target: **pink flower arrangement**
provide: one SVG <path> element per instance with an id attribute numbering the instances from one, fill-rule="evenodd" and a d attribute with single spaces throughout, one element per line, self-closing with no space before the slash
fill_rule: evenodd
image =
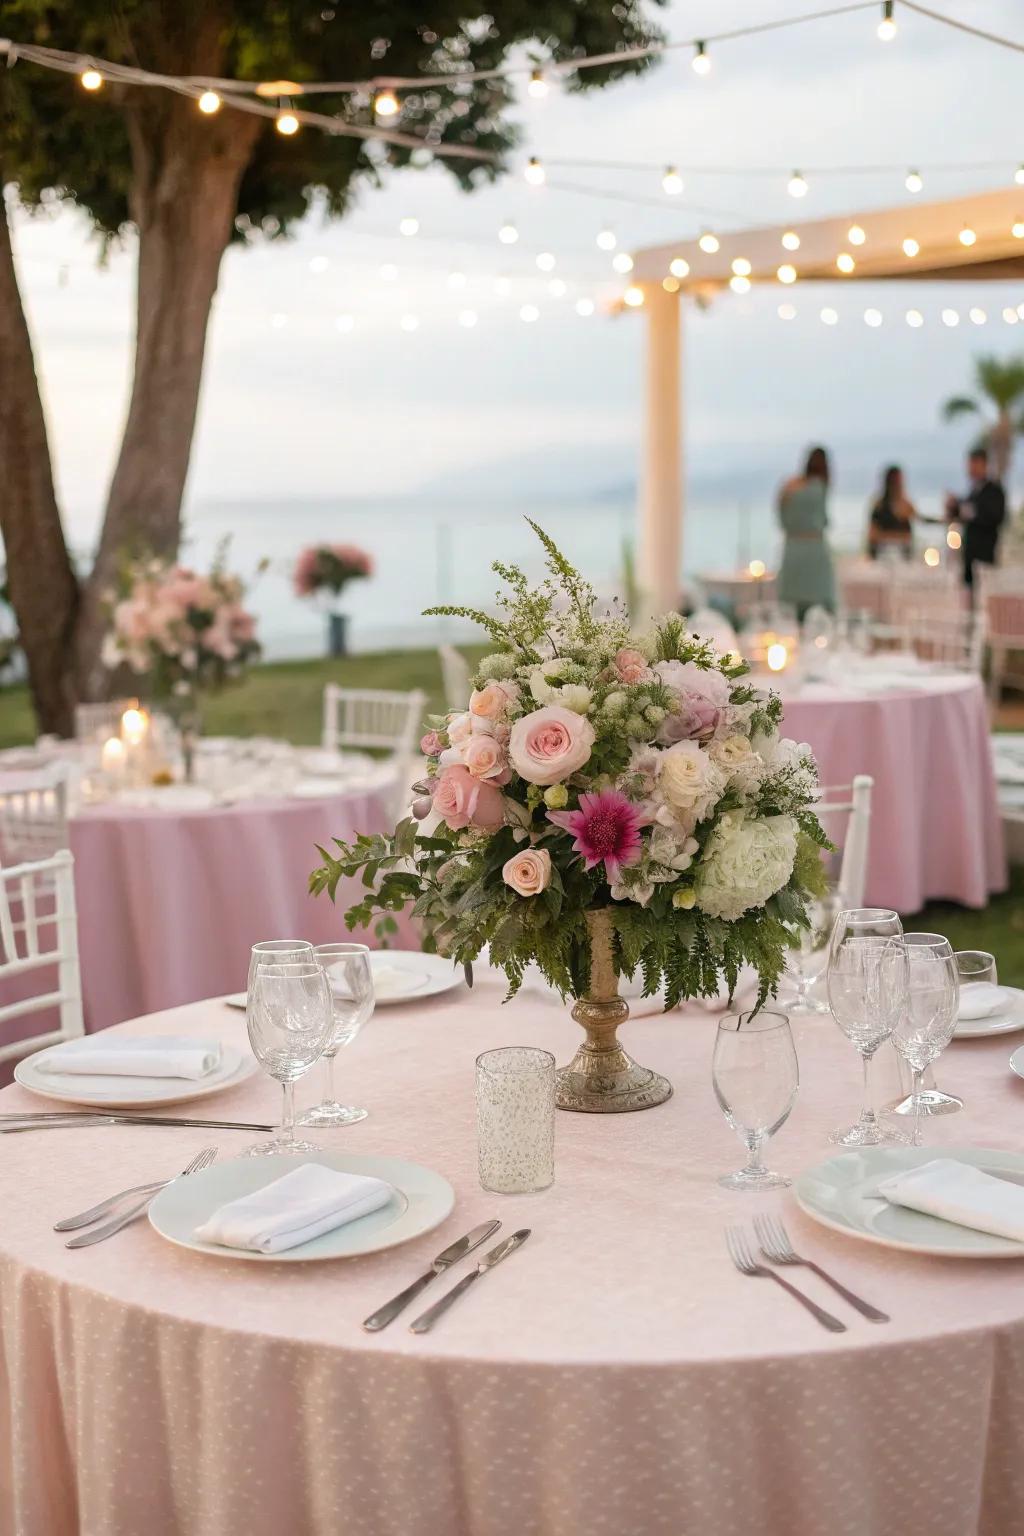
<path id="1" fill-rule="evenodd" d="M 355 546 L 346 544 L 321 544 L 307 547 L 300 553 L 293 572 L 293 588 L 298 597 L 309 597 L 325 589 L 337 597 L 352 580 L 369 578 L 373 573 L 374 567 L 371 555 Z"/>
<path id="2" fill-rule="evenodd" d="M 573 848 L 581 855 L 588 870 L 603 862 L 607 879 L 611 882 L 619 881 L 622 867 L 635 863 L 641 858 L 643 847 L 640 830 L 649 824 L 649 818 L 620 791 L 609 789 L 594 793 L 582 793 L 579 798 L 579 808 L 575 811 L 547 811 L 548 820 L 574 836 Z"/>
<path id="3" fill-rule="evenodd" d="M 495 786 L 473 776 L 464 765 L 453 765 L 442 770 L 436 781 L 433 794 L 433 808 L 454 832 L 471 826 L 479 831 L 494 832 L 502 825 L 504 818 L 503 796 Z"/>
<path id="4" fill-rule="evenodd" d="M 154 561 L 139 565 L 130 574 L 126 592 L 112 609 L 112 627 L 103 644 L 103 663 L 110 669 L 126 663 L 136 674 L 150 674 L 156 695 L 214 686 L 241 675 L 246 664 L 259 654 L 255 618 L 243 605 L 244 585 L 216 565 L 209 575 L 201 575 L 188 568 Z"/>

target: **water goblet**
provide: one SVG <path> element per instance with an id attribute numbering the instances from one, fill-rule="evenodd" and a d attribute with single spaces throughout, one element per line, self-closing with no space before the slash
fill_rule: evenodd
<path id="1" fill-rule="evenodd" d="M 248 993 L 246 1018 L 251 1049 L 265 1071 L 282 1084 L 283 1100 L 281 1132 L 269 1141 L 246 1148 L 244 1156 L 313 1154 L 319 1150 L 314 1144 L 295 1139 L 294 1082 L 311 1068 L 326 1046 L 334 1020 L 327 975 L 311 953 L 280 964 L 272 960 L 257 961 Z"/>
<path id="2" fill-rule="evenodd" d="M 827 1014 L 829 1010 L 826 1002 L 814 994 L 814 989 L 826 972 L 832 926 L 841 905 L 841 897 L 836 887 L 830 887 L 828 891 L 808 904 L 809 927 L 800 931 L 799 948 L 787 952 L 785 976 L 793 985 L 793 996 L 785 998 L 785 1006 L 791 1010 Z"/>
<path id="3" fill-rule="evenodd" d="M 914 933 L 904 935 L 908 963 L 906 1001 L 893 1030 L 893 1043 L 914 1074 L 910 1098 L 914 1115 L 912 1145 L 920 1146 L 924 1092 L 922 1086 L 923 1073 L 948 1044 L 956 1027 L 959 1003 L 959 980 L 957 962 L 948 940 L 938 934 Z"/>
<path id="4" fill-rule="evenodd" d="M 880 908 L 852 908 L 839 911 L 830 940 L 827 980 L 830 1009 L 838 1025 L 860 1054 L 863 1065 L 863 1106 L 857 1124 L 831 1132 L 829 1141 L 844 1146 L 873 1146 L 903 1141 L 902 1135 L 879 1122 L 873 1103 L 871 1088 L 871 1063 L 879 1047 L 891 1037 L 906 995 L 906 954 L 899 917 L 893 910 Z"/>
<path id="5" fill-rule="evenodd" d="M 719 1022 L 713 1057 L 713 1085 L 716 1098 L 729 1124 L 748 1149 L 748 1161 L 741 1170 L 719 1177 L 718 1183 L 727 1189 L 758 1191 L 790 1185 L 789 1177 L 766 1168 L 761 1151 L 763 1144 L 783 1125 L 793 1108 L 799 1081 L 799 1068 L 788 1019 L 784 1014 L 768 1011 L 729 1014 Z"/>
<path id="6" fill-rule="evenodd" d="M 932 1116 L 956 1113 L 964 1106 L 960 1097 L 946 1093 L 937 1087 L 930 1063 L 926 1069 L 920 1091 L 907 1093 L 900 1099 L 885 1106 L 886 1113 L 903 1116 Z M 956 954 L 960 986 L 984 981 L 994 983 L 996 979 L 995 959 L 985 951 L 963 951 Z M 915 935 L 916 941 L 933 939 L 947 942 L 940 935 Z"/>
<path id="7" fill-rule="evenodd" d="M 277 939 L 255 943 L 251 949 L 247 986 L 251 988 L 258 967 L 265 963 L 284 963 L 297 962 L 312 956 L 314 947 L 311 942 L 299 939 Z"/>
<path id="8" fill-rule="evenodd" d="M 367 1117 L 367 1109 L 343 1104 L 336 1099 L 334 1084 L 334 1063 L 339 1050 L 353 1041 L 373 1013 L 375 999 L 368 947 L 360 944 L 339 942 L 315 946 L 313 953 L 326 975 L 332 1002 L 332 1027 L 323 1053 L 324 1073 L 324 1096 L 321 1102 L 298 1117 L 298 1124 L 306 1126 L 337 1126 L 355 1123 Z"/>

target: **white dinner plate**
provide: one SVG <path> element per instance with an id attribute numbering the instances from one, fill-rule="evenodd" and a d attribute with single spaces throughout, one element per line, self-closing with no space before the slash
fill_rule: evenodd
<path id="1" fill-rule="evenodd" d="M 913 1148 L 909 1147 L 872 1147 L 841 1153 L 802 1174 L 792 1188 L 801 1210 L 827 1227 L 883 1246 L 932 1255 L 959 1258 L 1024 1258 L 1024 1244 L 891 1204 L 875 1193 L 882 1181 L 941 1156 L 972 1166 L 1024 1186 L 1024 1154 L 974 1147 Z"/>
<path id="2" fill-rule="evenodd" d="M 231 1008 L 240 1010 L 245 1013 L 247 1006 L 247 992 L 243 991 L 238 993 L 229 995 L 223 998 L 224 1003 Z"/>
<path id="3" fill-rule="evenodd" d="M 464 985 L 464 974 L 449 958 L 413 950 L 371 951 L 370 962 L 375 980 L 375 997 L 377 1006 L 392 1006 L 416 1001 L 441 994 Z"/>
<path id="4" fill-rule="evenodd" d="M 1024 1030 L 1024 990 L 1010 987 L 1000 987 L 1000 991 L 1006 994 L 1006 1004 L 994 1012 L 980 1018 L 959 1021 L 955 1029 L 953 1039 L 968 1039 L 1014 1032 Z"/>
<path id="5" fill-rule="evenodd" d="M 454 1206 L 454 1190 L 442 1176 L 422 1166 L 393 1158 L 322 1152 L 313 1157 L 242 1157 L 215 1164 L 199 1173 L 175 1181 L 160 1192 L 148 1210 L 150 1223 L 159 1234 L 174 1244 L 227 1259 L 280 1263 L 295 1263 L 368 1254 L 399 1245 L 439 1226 Z M 392 1186 L 394 1193 L 387 1206 L 284 1252 L 267 1254 L 200 1241 L 194 1233 L 219 1206 L 260 1189 L 305 1162 L 314 1162 L 344 1172 L 380 1178 Z"/>
<path id="6" fill-rule="evenodd" d="M 91 1107 L 122 1108 L 175 1104 L 205 1097 L 241 1083 L 256 1071 L 257 1064 L 252 1054 L 222 1042 L 222 1058 L 219 1067 L 199 1080 L 160 1077 L 94 1076 L 40 1071 L 38 1065 L 56 1046 L 37 1052 L 18 1063 L 14 1072 L 15 1080 L 29 1091 L 48 1098 Z"/>

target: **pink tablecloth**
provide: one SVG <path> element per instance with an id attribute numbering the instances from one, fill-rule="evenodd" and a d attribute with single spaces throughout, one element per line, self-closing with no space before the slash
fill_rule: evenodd
<path id="1" fill-rule="evenodd" d="M 370 1107 L 370 1118 L 322 1141 L 355 1152 L 407 1156 L 442 1171 L 456 1188 L 456 1208 L 442 1227 L 405 1247 L 355 1260 L 293 1267 L 230 1262 L 170 1247 L 143 1223 L 94 1248 L 69 1252 L 50 1224 L 117 1187 L 173 1171 L 209 1140 L 227 1157 L 251 1139 L 247 1133 L 121 1128 L 33 1133 L 2 1140 L 5 1199 L 0 1251 L 0 1530 L 27 1536 L 735 1536 L 1016 1536 L 1024 1506 L 1024 1288 L 1021 1263 L 928 1259 L 857 1242 L 804 1218 L 789 1193 L 749 1198 L 719 1189 L 714 1175 L 739 1165 L 743 1152 L 714 1103 L 709 1071 L 716 1021 L 703 1011 L 637 1020 L 624 1033 L 637 1057 L 673 1079 L 676 1095 L 662 1108 L 625 1116 L 558 1115 L 555 1186 L 539 1195 L 498 1197 L 480 1190 L 475 1170 L 474 1055 L 511 1041 L 549 1046 L 565 1061 L 579 1033 L 556 1002 L 532 992 L 504 1009 L 499 986 L 489 981 L 430 1004 L 379 1010 L 344 1060 L 344 1094 Z M 471 1225 L 491 1216 L 534 1233 L 523 1249 L 485 1278 L 429 1336 L 413 1336 L 401 1321 L 372 1336 L 359 1323 Z M 796 1110 L 770 1149 L 771 1163 L 794 1173 L 828 1156 L 827 1130 L 854 1117 L 861 1083 L 857 1055 L 828 1019 L 794 1024 L 802 1078 Z M 866 1323 L 809 1273 L 794 1278 L 849 1323 L 845 1335 L 829 1335 L 776 1286 L 739 1276 L 726 1256 L 724 1226 L 776 1208 L 784 1213 L 796 1244 L 893 1317 L 888 1326 Z M 941 1061 L 940 1083 L 965 1095 L 966 1111 L 927 1126 L 930 1140 L 1019 1148 L 1024 1085 L 1007 1070 L 1008 1039 L 956 1043 Z M 141 1029 L 245 1034 L 242 1017 L 213 1002 L 142 1023 Z M 203 1105 L 225 1117 L 272 1119 L 279 1105 L 277 1085 L 258 1078 Z M 3 1110 L 40 1105 L 17 1086 L 0 1094 Z"/>
<path id="2" fill-rule="evenodd" d="M 75 858 L 80 950 L 87 1029 L 96 1029 L 148 1012 L 245 988 L 251 944 L 264 938 L 297 936 L 319 943 L 346 936 L 342 914 L 353 898 L 339 894 L 338 905 L 306 895 L 309 871 L 320 861 L 315 844 L 384 830 L 389 821 L 382 799 L 374 792 L 351 792 L 314 800 L 274 800 L 189 812 L 127 809 L 113 806 L 89 808 L 71 822 L 71 845 Z"/>
<path id="3" fill-rule="evenodd" d="M 988 708 L 980 679 L 953 677 L 924 691 L 887 691 L 872 697 L 824 685 L 806 685 L 797 697 L 785 698 L 784 733 L 812 745 L 824 785 L 847 784 L 855 773 L 871 774 L 874 784 L 866 901 L 912 914 L 932 899 L 950 899 L 978 909 L 986 906 L 990 894 L 1006 887 L 1006 865 L 991 752 Z"/>

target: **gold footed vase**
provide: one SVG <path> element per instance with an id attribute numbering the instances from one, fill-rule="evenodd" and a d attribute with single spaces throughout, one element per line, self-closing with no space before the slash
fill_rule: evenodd
<path id="1" fill-rule="evenodd" d="M 629 1007 L 618 991 L 618 977 L 613 960 L 613 927 L 610 909 L 599 909 L 586 914 L 591 950 L 590 986 L 586 995 L 575 1003 L 571 1015 L 587 1034 L 571 1062 L 557 1072 L 556 1103 L 560 1109 L 593 1113 L 614 1113 L 648 1109 L 664 1102 L 672 1095 L 672 1087 L 666 1078 L 636 1063 L 620 1045 L 616 1030 L 629 1018 Z"/>

